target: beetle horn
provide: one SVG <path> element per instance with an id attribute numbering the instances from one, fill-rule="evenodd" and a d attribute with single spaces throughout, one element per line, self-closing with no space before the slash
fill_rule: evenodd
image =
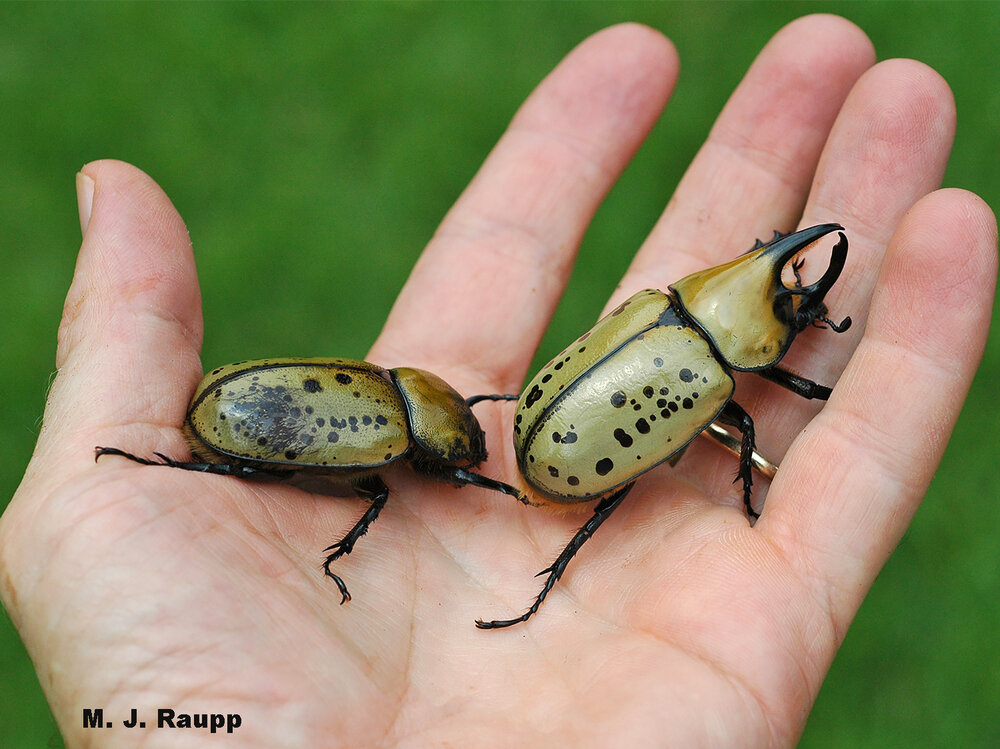
<path id="1" fill-rule="evenodd" d="M 814 226 L 784 237 L 772 243 L 764 252 L 772 258 L 776 284 L 779 288 L 774 301 L 776 314 L 797 330 L 801 330 L 826 314 L 827 309 L 822 300 L 838 279 L 845 265 L 848 249 L 848 242 L 841 225 L 832 223 Z M 822 277 L 812 284 L 804 287 L 788 288 L 781 282 L 780 277 L 784 265 L 796 254 L 821 237 L 833 231 L 839 231 L 840 238 L 832 252 L 830 264 Z M 833 326 L 835 330 L 841 326 Z"/>

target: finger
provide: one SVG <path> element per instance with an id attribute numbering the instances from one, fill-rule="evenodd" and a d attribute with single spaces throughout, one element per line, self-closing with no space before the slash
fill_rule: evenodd
<path id="1" fill-rule="evenodd" d="M 883 252 L 903 215 L 922 197 L 940 186 L 954 139 L 956 115 L 953 95 L 945 80 L 931 68 L 914 60 L 897 59 L 879 63 L 860 79 L 848 99 L 830 137 L 819 166 L 814 188 L 805 211 L 808 221 L 831 216 L 844 225 L 851 241 L 851 257 L 843 278 L 828 297 L 830 307 L 850 309 L 859 333 L 863 328 L 867 303 L 875 283 Z"/>
<path id="2" fill-rule="evenodd" d="M 190 242 L 182 220 L 162 190 L 146 174 L 123 162 L 99 161 L 86 165 L 78 177 L 81 219 L 86 226 L 74 278 L 66 300 L 57 351 L 58 372 L 46 411 L 45 424 L 58 423 L 61 435 L 83 434 L 89 442 L 99 428 L 137 422 L 176 426 L 182 422 L 187 399 L 201 371 L 198 356 L 202 332 L 200 298 Z"/>
<path id="3" fill-rule="evenodd" d="M 940 184 L 953 141 L 955 118 L 954 101 L 948 85 L 933 69 L 911 60 L 892 60 L 875 65 L 859 80 L 845 103 L 823 152 L 802 224 L 811 224 L 832 218 L 844 224 L 850 245 L 846 269 L 825 300 L 832 316 L 839 320 L 850 315 L 854 325 L 842 335 L 823 329 L 808 329 L 798 336 L 781 366 L 832 387 L 864 332 L 870 296 L 879 273 L 878 268 L 894 228 L 913 204 Z M 761 450 L 778 460 L 797 433 L 793 426 L 819 410 L 820 404 L 804 400 L 757 378 L 743 378 L 740 398 L 761 425 Z M 818 277 L 829 263 L 829 242 L 804 255 L 806 280 Z"/>
<path id="4" fill-rule="evenodd" d="M 828 602 L 838 636 L 842 637 L 860 602 L 901 536 L 922 499 L 939 462 L 984 349 L 997 277 L 997 225 L 991 211 L 977 196 L 958 190 L 944 190 L 925 197 L 906 215 L 891 240 L 881 268 L 865 334 L 824 411 L 793 444 L 772 487 L 768 507 L 758 527 L 778 543 L 812 587 L 816 600 Z"/>
<path id="5" fill-rule="evenodd" d="M 630 24 L 604 30 L 580 44 L 534 91 L 423 253 L 395 306 L 372 355 L 380 361 L 418 357 L 423 363 L 445 362 L 483 373 L 478 378 L 502 390 L 517 389 L 569 276 L 576 248 L 594 211 L 642 141 L 664 106 L 677 76 L 676 54 L 667 39 L 647 28 Z"/>
<path id="6" fill-rule="evenodd" d="M 874 50 L 864 33 L 848 21 L 834 16 L 819 15 L 798 19 L 781 30 L 763 49 L 721 113 L 708 138 L 687 171 L 664 212 L 632 264 L 608 308 L 642 288 L 660 288 L 696 270 L 728 260 L 751 247 L 756 237 L 767 240 L 775 229 L 790 231 L 799 220 L 824 143 L 843 102 L 857 79 L 874 61 Z"/>

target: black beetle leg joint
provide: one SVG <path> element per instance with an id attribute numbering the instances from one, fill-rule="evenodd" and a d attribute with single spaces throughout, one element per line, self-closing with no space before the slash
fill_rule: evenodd
<path id="1" fill-rule="evenodd" d="M 341 606 L 351 600 L 351 596 L 344 582 L 339 576 L 331 572 L 329 568 L 329 565 L 332 560 L 328 559 L 322 566 L 325 575 L 329 577 L 334 581 L 342 595 Z"/>

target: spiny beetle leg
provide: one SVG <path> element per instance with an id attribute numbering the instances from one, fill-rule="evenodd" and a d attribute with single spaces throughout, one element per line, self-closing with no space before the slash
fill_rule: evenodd
<path id="1" fill-rule="evenodd" d="M 494 629 L 507 627 L 526 621 L 536 613 L 549 592 L 564 572 L 568 564 L 582 546 L 621 503 L 633 486 L 633 481 L 599 502 L 591 519 L 580 529 L 551 566 L 540 572 L 538 576 L 548 574 L 545 584 L 532 605 L 525 613 L 515 619 L 490 621 L 476 620 L 476 626 L 481 629 Z"/>
<path id="2" fill-rule="evenodd" d="M 481 395 L 477 395 L 466 398 L 466 402 L 470 407 L 482 401 L 488 400 L 493 401 L 515 401 L 520 398 L 520 394 L 483 394 Z"/>
<path id="3" fill-rule="evenodd" d="M 355 491 L 360 497 L 370 500 L 371 504 L 362 517 L 342 539 L 326 548 L 323 552 L 331 552 L 325 560 L 322 566 L 324 573 L 334 581 L 342 595 L 341 605 L 352 599 L 348 590 L 342 579 L 330 570 L 330 565 L 336 560 L 352 551 L 356 543 L 367 531 L 370 525 L 374 522 L 385 505 L 389 494 L 388 488 L 381 479 L 376 476 L 369 476 L 356 483 L 354 487 Z"/>
<path id="4" fill-rule="evenodd" d="M 752 508 L 752 477 L 753 455 L 755 448 L 755 435 L 753 421 L 747 412 L 734 401 L 730 400 L 723 409 L 718 418 L 721 422 L 735 427 L 741 432 L 742 438 L 740 453 L 740 465 L 738 474 L 734 482 L 742 480 L 743 486 L 743 498 L 747 513 L 753 518 L 758 518 L 759 514 Z"/>
<path id="5" fill-rule="evenodd" d="M 118 449 L 109 447 L 95 447 L 95 461 L 103 455 L 114 455 L 123 457 L 143 465 L 172 467 L 184 470 L 243 478 L 272 479 L 284 478 L 290 475 L 292 471 L 274 471 L 259 469 L 251 466 L 216 463 L 188 462 L 178 461 L 158 452 L 153 452 L 161 461 L 145 459 Z"/>
<path id="6" fill-rule="evenodd" d="M 472 485 L 500 492 L 513 497 L 525 504 L 529 504 L 525 494 L 511 485 L 461 468 L 454 468 L 444 474 L 445 478 L 461 485 Z"/>

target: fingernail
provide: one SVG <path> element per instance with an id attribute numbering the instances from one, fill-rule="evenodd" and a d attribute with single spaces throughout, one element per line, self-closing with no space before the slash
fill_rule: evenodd
<path id="1" fill-rule="evenodd" d="M 76 174 L 76 184 L 78 203 L 78 208 L 82 235 L 86 234 L 92 211 L 95 186 L 94 180 L 81 172 Z"/>

